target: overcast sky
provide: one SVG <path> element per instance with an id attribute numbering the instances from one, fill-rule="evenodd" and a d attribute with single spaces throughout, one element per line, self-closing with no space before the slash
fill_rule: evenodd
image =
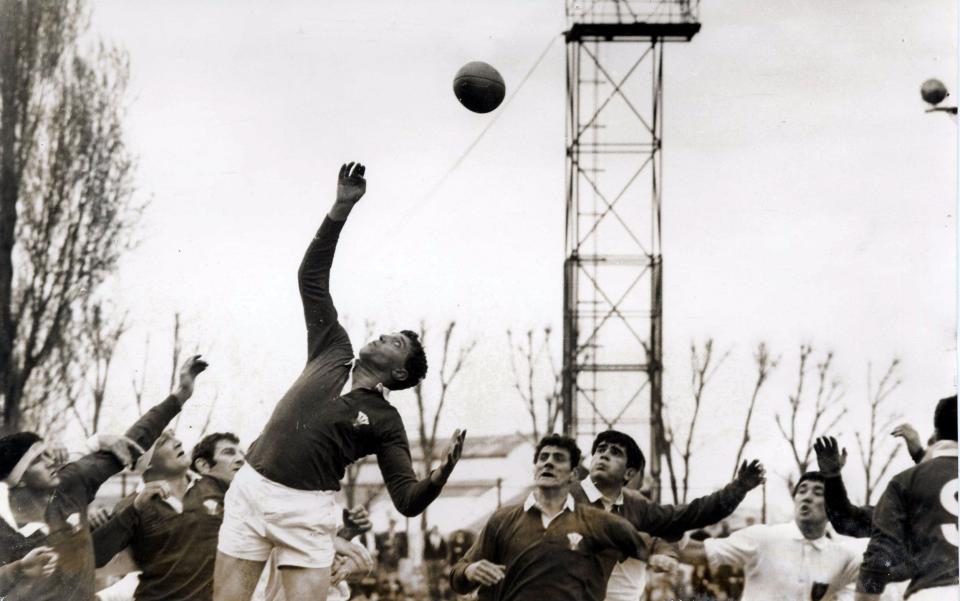
<path id="1" fill-rule="evenodd" d="M 93 4 L 93 31 L 130 52 L 128 141 L 139 158 L 137 195 L 151 203 L 140 227 L 141 245 L 125 259 L 110 292 L 136 325 L 124 339 L 115 369 L 108 429 L 129 421 L 130 379 L 143 362 L 145 339 L 150 338 L 146 390 L 159 400 L 165 392 L 173 312 L 182 312 L 187 349 L 199 346 L 211 362 L 180 428 L 187 444 L 216 396 L 214 428 L 235 430 L 249 443 L 303 365 L 305 340 L 295 276 L 302 253 L 333 199 L 337 169 L 348 160 L 367 164 L 368 192 L 343 232 L 333 278 L 335 300 L 360 345 L 366 319 L 385 330 L 414 327 L 424 318 L 435 333 L 450 319 L 458 320 L 459 342 L 478 340 L 468 369 L 454 390 L 441 433 L 462 425 L 474 433 L 510 432 L 527 426 L 512 387 L 505 331 L 553 326 L 559 357 L 564 219 L 564 20 L 561 0 L 489 0 L 485 2 L 231 2 L 99 0 Z M 943 114 L 924 114 L 918 86 L 932 76 L 957 89 L 957 11 L 952 0 L 872 1 L 712 0 L 701 5 L 702 32 L 689 44 L 670 45 L 666 50 L 663 227 L 665 327 L 665 398 L 678 420 L 690 407 L 688 344 L 710 337 L 731 354 L 706 394 L 701 453 L 692 475 L 697 488 L 713 488 L 729 473 L 753 376 L 750 353 L 762 339 L 783 359 L 762 398 L 750 452 L 786 475 L 791 464 L 772 420 L 794 384 L 799 343 L 834 352 L 852 415 L 843 424 L 844 444 L 854 448 L 853 430 L 863 427 L 867 366 L 901 358 L 903 383 L 894 396 L 900 412 L 928 435 L 935 400 L 956 390 L 956 124 Z M 451 77 L 465 62 L 484 59 L 502 72 L 510 93 L 548 46 L 545 59 L 471 154 L 429 199 L 424 197 L 493 117 L 463 110 L 451 93 Z M 410 424 L 410 393 L 393 397 Z M 437 364 L 439 341 L 433 337 L 429 357 Z"/>

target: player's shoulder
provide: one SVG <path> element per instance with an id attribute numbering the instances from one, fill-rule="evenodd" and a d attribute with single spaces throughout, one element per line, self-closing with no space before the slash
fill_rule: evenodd
<path id="1" fill-rule="evenodd" d="M 637 506 L 649 506 L 652 502 L 639 491 L 632 489 L 625 489 L 621 490 L 625 504 Z"/>

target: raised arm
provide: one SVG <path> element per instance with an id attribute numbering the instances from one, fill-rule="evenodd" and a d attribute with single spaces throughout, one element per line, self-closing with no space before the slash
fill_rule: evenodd
<path id="1" fill-rule="evenodd" d="M 845 465 L 847 456 L 846 449 L 840 450 L 837 440 L 832 437 L 820 437 L 813 446 L 817 456 L 819 470 L 824 475 L 824 498 L 826 514 L 830 522 L 839 534 L 858 538 L 869 537 L 872 527 L 873 508 L 869 506 L 859 507 L 853 505 L 850 501 L 841 476 L 841 469 Z"/>
<path id="2" fill-rule="evenodd" d="M 61 489 L 71 490 L 73 494 L 84 497 L 87 503 L 92 502 L 100 486 L 109 478 L 120 471 L 127 465 L 132 465 L 143 451 L 152 445 L 170 422 L 180 411 L 183 405 L 193 395 L 195 378 L 209 366 L 198 354 L 189 358 L 181 368 L 179 386 L 167 399 L 152 408 L 135 422 L 123 436 L 98 435 L 99 450 L 66 465 L 60 472 Z"/>
<path id="3" fill-rule="evenodd" d="M 887 583 L 903 579 L 910 572 L 909 565 L 910 551 L 906 542 L 908 536 L 907 513 L 904 501 L 904 492 L 898 480 L 894 479 L 889 483 L 876 508 L 874 529 L 860 568 L 857 589 L 862 599 L 869 599 L 882 594 Z"/>
<path id="4" fill-rule="evenodd" d="M 765 478 L 764 467 L 757 459 L 749 463 L 743 462 L 734 481 L 712 494 L 695 499 L 690 504 L 677 506 L 653 504 L 634 493 L 625 491 L 625 499 L 642 506 L 638 514 L 640 523 L 633 524 L 636 528 L 651 535 L 671 541 L 679 540 L 685 532 L 705 527 L 717 523 L 732 514 L 750 490 L 764 482 Z"/>
<path id="5" fill-rule="evenodd" d="M 398 423 L 390 427 L 385 433 L 377 453 L 378 464 L 388 491 L 396 509 L 405 517 L 413 517 L 422 513 L 433 500 L 437 498 L 460 457 L 465 432 L 456 431 L 442 457 L 441 465 L 435 469 L 425 478 L 418 480 L 413 469 L 408 440 L 402 424 Z"/>
<path id="6" fill-rule="evenodd" d="M 334 342 L 333 333 L 337 325 L 337 313 L 329 289 L 330 273 L 336 248 L 342 228 L 353 207 L 365 193 L 366 185 L 364 177 L 365 166 L 349 162 L 341 167 L 338 179 L 336 200 L 307 250 L 299 268 L 298 279 L 308 337 L 308 359 L 312 359 Z"/>
<path id="7" fill-rule="evenodd" d="M 597 536 L 601 545 L 618 550 L 624 556 L 645 560 L 651 555 L 651 551 L 654 547 L 654 540 L 648 534 L 638 531 L 626 520 L 614 514 L 596 509 L 589 512 L 590 516 L 599 526 Z M 658 552 L 662 549 L 662 545 L 658 548 Z"/>

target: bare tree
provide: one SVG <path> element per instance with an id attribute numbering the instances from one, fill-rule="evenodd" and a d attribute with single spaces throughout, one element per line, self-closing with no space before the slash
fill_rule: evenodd
<path id="1" fill-rule="evenodd" d="M 57 353 L 69 353 L 71 326 L 80 319 L 77 300 L 92 294 L 115 267 L 120 256 L 131 244 L 131 231 L 139 216 L 139 208 L 132 204 L 132 172 L 135 164 L 123 141 L 121 101 L 127 84 L 128 63 L 124 54 L 101 45 L 85 55 L 78 50 L 78 40 L 88 25 L 81 0 L 34 2 L 11 0 L 0 2 L 0 392 L 3 396 L 3 429 L 7 431 L 41 425 L 24 420 L 26 406 L 35 418 L 41 402 L 58 400 L 43 388 L 56 377 L 53 369 L 42 370 Z"/>
<path id="2" fill-rule="evenodd" d="M 774 416 L 779 430 L 790 447 L 797 470 L 801 474 L 807 471 L 810 464 L 813 444 L 817 437 L 832 430 L 847 412 L 847 409 L 839 404 L 843 394 L 839 380 L 831 372 L 832 368 L 833 352 L 828 352 L 823 360 L 816 364 L 817 389 L 814 396 L 812 412 L 808 410 L 800 412 L 804 402 L 804 388 L 808 372 L 808 363 L 813 350 L 810 345 L 802 344 L 800 348 L 797 386 L 795 392 L 789 396 L 790 413 L 788 423 L 779 413 Z M 800 415 L 812 415 L 807 436 L 803 436 Z M 787 482 L 790 486 L 793 481 L 792 475 L 787 475 Z"/>
<path id="3" fill-rule="evenodd" d="M 765 343 L 760 342 L 754 355 L 757 374 L 744 423 L 742 439 L 735 458 L 732 477 L 735 478 L 740 465 L 747 445 L 750 441 L 750 426 L 753 414 L 761 389 L 768 379 L 771 372 L 778 366 L 780 358 L 772 359 Z"/>
<path id="4" fill-rule="evenodd" d="M 881 465 L 879 456 L 882 452 L 883 442 L 890 439 L 882 433 L 889 432 L 892 426 L 902 416 L 898 414 L 888 414 L 882 424 L 880 423 L 883 404 L 902 382 L 896 374 L 899 364 L 899 359 L 894 357 L 875 388 L 873 384 L 872 364 L 868 363 L 867 374 L 867 392 L 870 409 L 869 429 L 866 435 L 866 442 L 859 431 L 855 433 L 865 478 L 864 504 L 869 504 L 879 481 L 885 476 L 898 452 L 900 447 L 894 444 Z"/>
<path id="5" fill-rule="evenodd" d="M 666 427 L 666 439 L 680 455 L 683 472 L 679 496 L 676 486 L 676 476 L 672 462 L 668 462 L 668 470 L 671 480 L 671 487 L 675 502 L 687 503 L 689 488 L 689 479 L 696 425 L 701 410 L 706 386 L 729 355 L 729 350 L 714 361 L 714 342 L 711 337 L 704 342 L 702 349 L 698 347 L 696 342 L 691 342 L 690 349 L 691 373 L 691 387 L 693 402 L 693 408 L 686 429 L 686 437 L 681 448 L 677 445 L 672 426 L 667 422 Z"/>
<path id="6" fill-rule="evenodd" d="M 435 459 L 438 424 L 447 399 L 448 392 L 462 370 L 469 356 L 477 343 L 472 340 L 460 346 L 456 353 L 456 359 L 452 359 L 451 343 L 456 325 L 456 321 L 450 321 L 444 331 L 439 377 L 439 389 L 436 402 L 428 404 L 422 380 L 414 389 L 418 412 L 418 432 L 421 455 L 423 478 L 430 474 Z M 421 322 L 419 334 L 422 342 L 426 340 L 427 332 L 425 323 Z M 427 510 L 421 514 L 421 530 L 427 531 Z"/>
<path id="7" fill-rule="evenodd" d="M 522 401 L 531 421 L 531 439 L 535 445 L 542 435 L 555 431 L 561 409 L 562 377 L 556 360 L 550 350 L 551 328 L 545 327 L 538 345 L 534 330 L 527 330 L 522 344 L 515 343 L 511 330 L 507 330 L 507 337 L 511 352 L 511 366 L 514 378 L 514 387 Z M 543 367 L 545 355 L 550 387 L 547 391 L 540 391 L 537 383 Z M 522 374 L 517 365 L 519 356 L 522 367 Z"/>
<path id="8" fill-rule="evenodd" d="M 73 352 L 68 361 L 61 362 L 68 407 L 87 436 L 97 432 L 106 398 L 107 386 L 115 350 L 120 339 L 127 330 L 126 314 L 115 318 L 109 308 L 105 311 L 103 301 L 97 301 L 84 307 L 81 320 L 78 325 Z M 74 392 L 73 382 L 80 384 Z"/>
<path id="9" fill-rule="evenodd" d="M 131 381 L 135 403 L 138 415 L 143 416 L 143 398 L 146 381 L 146 376 L 149 354 L 149 344 L 150 340 L 148 334 L 145 340 L 142 366 L 139 372 L 139 382 L 135 373 Z"/>

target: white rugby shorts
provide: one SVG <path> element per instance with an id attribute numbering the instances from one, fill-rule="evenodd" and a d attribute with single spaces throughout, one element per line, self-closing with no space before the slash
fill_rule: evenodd
<path id="1" fill-rule="evenodd" d="M 334 502 L 334 491 L 308 491 L 291 488 L 267 479 L 247 464 L 237 472 L 226 494 L 224 502 L 224 519 L 219 533 L 218 550 L 229 556 L 252 561 L 266 561 L 275 547 L 278 566 L 310 568 L 330 568 L 335 554 L 334 538 L 341 522 L 340 507 Z"/>

